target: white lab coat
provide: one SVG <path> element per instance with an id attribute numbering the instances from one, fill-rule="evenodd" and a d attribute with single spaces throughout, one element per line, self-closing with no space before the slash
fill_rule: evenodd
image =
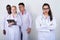
<path id="1" fill-rule="evenodd" d="M 22 22 L 20 16 L 18 15 L 15 17 L 14 17 L 11 15 L 7 16 L 4 20 L 4 28 L 6 31 L 5 40 L 22 40 L 19 38 L 21 38 L 20 34 L 20 30 L 19 27 L 21 26 Z M 7 20 L 10 19 L 14 19 L 17 23 L 17 25 L 13 25 L 10 27 L 8 27 L 8 23 Z"/>
<path id="2" fill-rule="evenodd" d="M 46 17 L 43 15 L 39 15 L 41 16 L 38 16 L 35 22 L 36 24 L 36 28 L 38 32 L 38 40 L 55 40 L 55 34 L 56 22 L 56 18 L 55 20 L 54 16 L 52 21 L 50 21 L 50 17 L 47 17 L 47 20 Z M 50 31 L 51 30 L 53 31 Z"/>
<path id="3" fill-rule="evenodd" d="M 32 21 L 31 16 L 29 13 L 30 12 L 25 11 L 23 15 L 22 14 L 20 11 L 19 15 L 21 15 L 23 26 L 22 24 L 21 30 L 23 34 L 23 40 L 28 40 L 29 33 L 28 35 L 27 30 L 27 28 L 31 28 Z"/>

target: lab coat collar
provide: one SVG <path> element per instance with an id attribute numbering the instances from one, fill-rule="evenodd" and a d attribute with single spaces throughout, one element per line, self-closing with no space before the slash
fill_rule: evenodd
<path id="1" fill-rule="evenodd" d="M 43 18 L 46 19 L 45 15 L 43 13 Z M 50 16 L 48 16 L 47 19 L 50 19 Z"/>
<path id="2" fill-rule="evenodd" d="M 23 15 L 26 14 L 26 10 L 25 10 Z M 22 14 L 22 12 L 20 11 L 21 16 Z"/>
<path id="3" fill-rule="evenodd" d="M 15 17 L 19 16 L 18 15 L 17 12 Z M 12 15 L 11 13 L 11 17 L 14 17 Z"/>

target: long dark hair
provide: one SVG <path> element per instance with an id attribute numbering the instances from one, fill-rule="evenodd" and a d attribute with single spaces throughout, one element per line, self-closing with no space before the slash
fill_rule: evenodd
<path id="1" fill-rule="evenodd" d="M 50 16 L 50 20 L 51 22 L 53 18 L 51 9 L 49 4 L 48 3 L 44 3 L 42 7 L 43 9 L 44 6 L 48 6 L 49 8 L 49 10 L 48 15 Z"/>

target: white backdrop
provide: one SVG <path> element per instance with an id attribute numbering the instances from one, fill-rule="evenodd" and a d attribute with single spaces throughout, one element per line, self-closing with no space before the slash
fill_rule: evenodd
<path id="1" fill-rule="evenodd" d="M 0 40 L 3 40 L 4 38 L 3 34 L 2 33 L 2 22 L 3 18 L 6 14 L 6 5 L 8 4 L 12 5 L 16 5 L 18 9 L 18 3 L 21 2 L 25 3 L 26 7 L 27 10 L 31 13 L 33 21 L 32 30 L 31 34 L 30 35 L 30 40 L 37 40 L 37 32 L 35 28 L 35 22 L 34 22 L 37 16 L 42 13 L 42 9 L 41 8 L 43 4 L 44 2 L 45 4 L 45 2 L 50 4 L 53 14 L 56 18 L 57 22 L 56 33 L 56 40 L 60 40 L 60 30 L 59 32 L 60 26 L 60 16 L 59 18 L 60 14 L 60 0 L 0 0 Z"/>

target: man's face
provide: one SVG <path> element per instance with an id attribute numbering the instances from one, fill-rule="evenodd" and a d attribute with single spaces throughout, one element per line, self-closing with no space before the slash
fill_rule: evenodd
<path id="1" fill-rule="evenodd" d="M 19 5 L 19 9 L 21 12 L 25 10 L 25 7 L 23 5 Z"/>
<path id="2" fill-rule="evenodd" d="M 11 12 L 11 7 L 7 7 L 6 10 L 7 8 L 7 12 Z"/>

